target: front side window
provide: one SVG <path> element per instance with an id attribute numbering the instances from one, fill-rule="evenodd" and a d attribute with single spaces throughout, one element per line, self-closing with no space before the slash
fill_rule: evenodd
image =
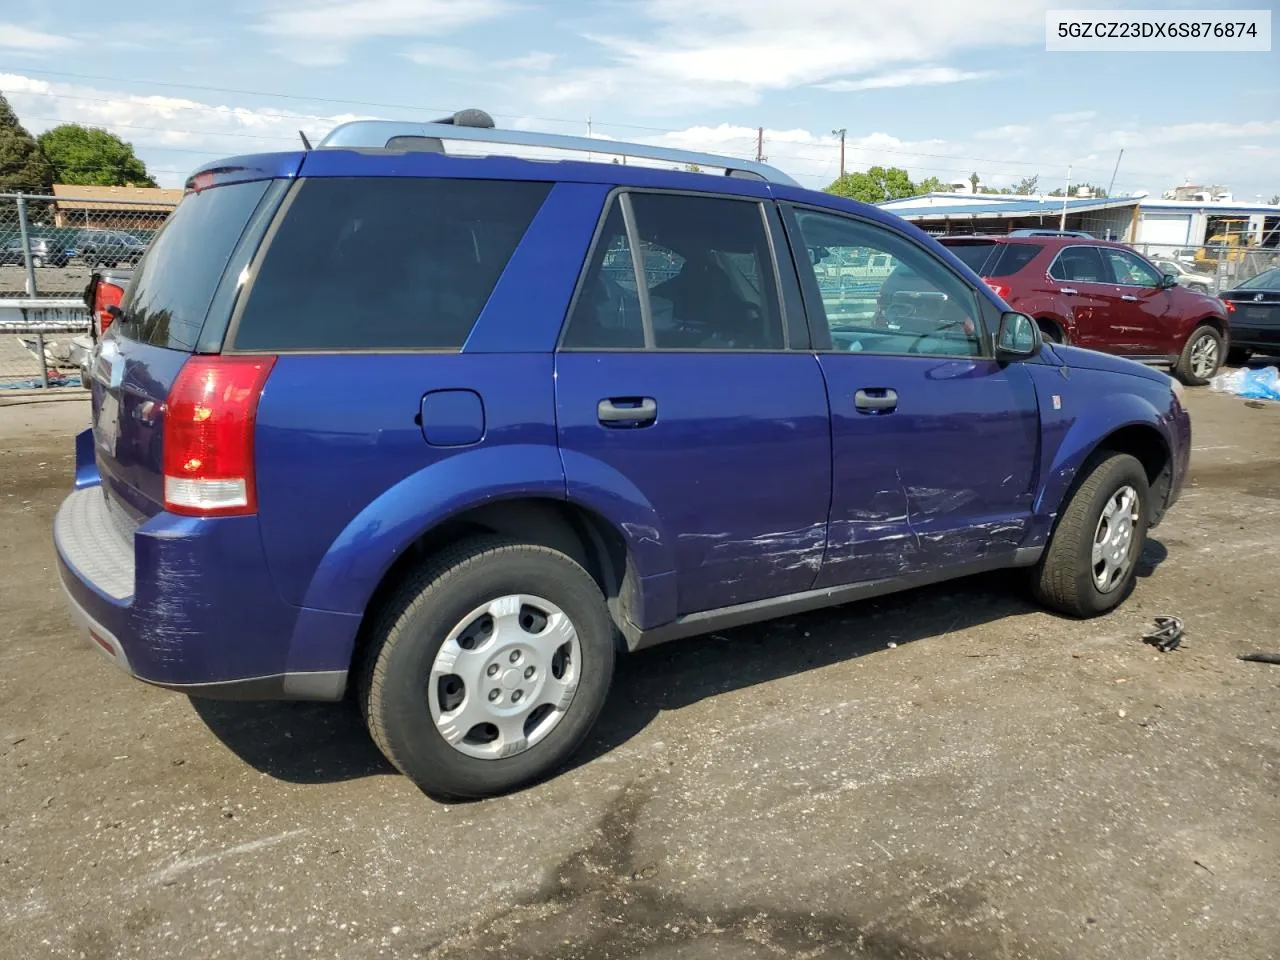
<path id="1" fill-rule="evenodd" d="M 640 349 L 647 345 L 660 350 L 782 350 L 783 332 L 772 257 L 758 201 L 674 194 L 631 193 L 613 200 L 578 295 L 562 346 L 571 349 Z M 623 205 L 629 205 L 635 233 L 628 232 Z M 648 330 L 643 312 L 648 305 Z M 637 270 L 643 278 L 643 287 L 637 281 Z"/>
<path id="2" fill-rule="evenodd" d="M 1117 284 L 1153 288 L 1160 284 L 1160 276 L 1149 264 L 1130 252 L 1106 247 L 1104 253 L 1109 262 Z"/>
<path id="3" fill-rule="evenodd" d="M 1111 281 L 1111 277 L 1096 247 L 1074 246 L 1061 251 L 1050 270 L 1050 274 L 1054 279 L 1086 283 L 1103 283 Z"/>
<path id="4" fill-rule="evenodd" d="M 919 246 L 892 231 L 860 220 L 799 208 L 794 212 L 835 350 L 882 354 L 920 354 L 954 356 L 979 356 L 984 354 L 978 296 L 976 292 Z"/>

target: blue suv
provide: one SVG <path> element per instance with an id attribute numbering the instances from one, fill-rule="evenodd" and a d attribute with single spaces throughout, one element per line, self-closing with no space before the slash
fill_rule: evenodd
<path id="1" fill-rule="evenodd" d="M 617 655 L 653 644 L 993 569 L 1018 567 L 1046 606 L 1079 618 L 1105 613 L 1127 596 L 1146 534 L 1178 496 L 1187 469 L 1191 426 L 1171 377 L 1122 358 L 1041 342 L 1035 322 L 1010 310 L 964 263 L 919 230 L 880 209 L 801 188 L 767 165 L 639 145 L 495 130 L 478 112 L 434 124 L 363 121 L 341 126 L 313 150 L 225 159 L 194 174 L 179 207 L 149 248 L 92 359 L 92 427 L 77 438 L 75 487 L 54 520 L 62 582 L 94 645 L 137 679 L 197 696 L 360 701 L 374 740 L 398 768 L 435 796 L 478 797 L 511 790 L 555 771 L 581 743 L 604 704 Z M 527 147 L 625 155 L 626 162 L 514 158 Z"/>

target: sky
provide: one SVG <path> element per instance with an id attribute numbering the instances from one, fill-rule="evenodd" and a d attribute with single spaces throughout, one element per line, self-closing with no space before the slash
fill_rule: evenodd
<path id="1" fill-rule="evenodd" d="M 948 182 L 978 172 L 983 183 L 998 188 L 1038 174 L 1042 192 L 1082 180 L 1106 187 L 1123 148 L 1113 192 L 1158 194 L 1182 182 L 1227 185 L 1237 200 L 1253 202 L 1280 193 L 1280 53 L 1050 53 L 1045 51 L 1045 9 L 1126 6 L 1095 0 L 497 0 L 132 0 L 105 17 L 97 0 L 6 0 L 0 8 L 0 89 L 33 134 L 65 121 L 102 126 L 131 142 L 161 185 L 179 186 L 192 169 L 223 156 L 297 148 L 299 128 L 315 141 L 343 120 L 371 117 L 427 121 L 467 106 L 488 110 L 500 126 L 664 144 L 742 157 L 754 157 L 757 127 L 763 127 L 766 159 L 808 186 L 823 187 L 839 174 L 838 128 L 846 129 L 846 166 L 853 171 L 877 164 L 905 167 L 915 181 L 934 175 Z M 1145 1 L 1145 8 L 1274 9 L 1278 0 Z"/>

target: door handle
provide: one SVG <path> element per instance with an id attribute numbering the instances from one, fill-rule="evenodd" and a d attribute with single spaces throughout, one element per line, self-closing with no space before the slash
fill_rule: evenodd
<path id="1" fill-rule="evenodd" d="M 604 399 L 598 402 L 597 413 L 599 422 L 605 426 L 647 426 L 656 420 L 657 411 L 656 402 L 652 397 L 620 397 Z"/>
<path id="2" fill-rule="evenodd" d="M 896 391 L 890 388 L 867 388 L 856 391 L 854 399 L 856 409 L 865 413 L 888 413 L 896 409 L 898 398 Z"/>
<path id="3" fill-rule="evenodd" d="M 1059 291 L 1061 294 L 1070 295 L 1075 295 L 1079 292 L 1073 288 L 1060 288 Z"/>
<path id="4" fill-rule="evenodd" d="M 1135 296 L 1125 294 L 1120 298 L 1124 301 L 1137 302 L 1139 298 Z"/>

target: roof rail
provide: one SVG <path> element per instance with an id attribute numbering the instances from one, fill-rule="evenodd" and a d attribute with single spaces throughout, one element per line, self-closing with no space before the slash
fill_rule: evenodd
<path id="1" fill-rule="evenodd" d="M 728 176 L 762 180 L 773 184 L 800 186 L 795 180 L 776 168 L 765 164 L 723 156 L 636 143 L 524 131 L 494 129 L 488 115 L 478 110 L 463 110 L 448 118 L 434 122 L 410 122 L 379 120 L 363 120 L 347 122 L 336 127 L 318 144 L 316 148 L 415 149 L 444 153 L 442 140 L 462 140 L 474 142 L 583 152 L 722 168 Z"/>

